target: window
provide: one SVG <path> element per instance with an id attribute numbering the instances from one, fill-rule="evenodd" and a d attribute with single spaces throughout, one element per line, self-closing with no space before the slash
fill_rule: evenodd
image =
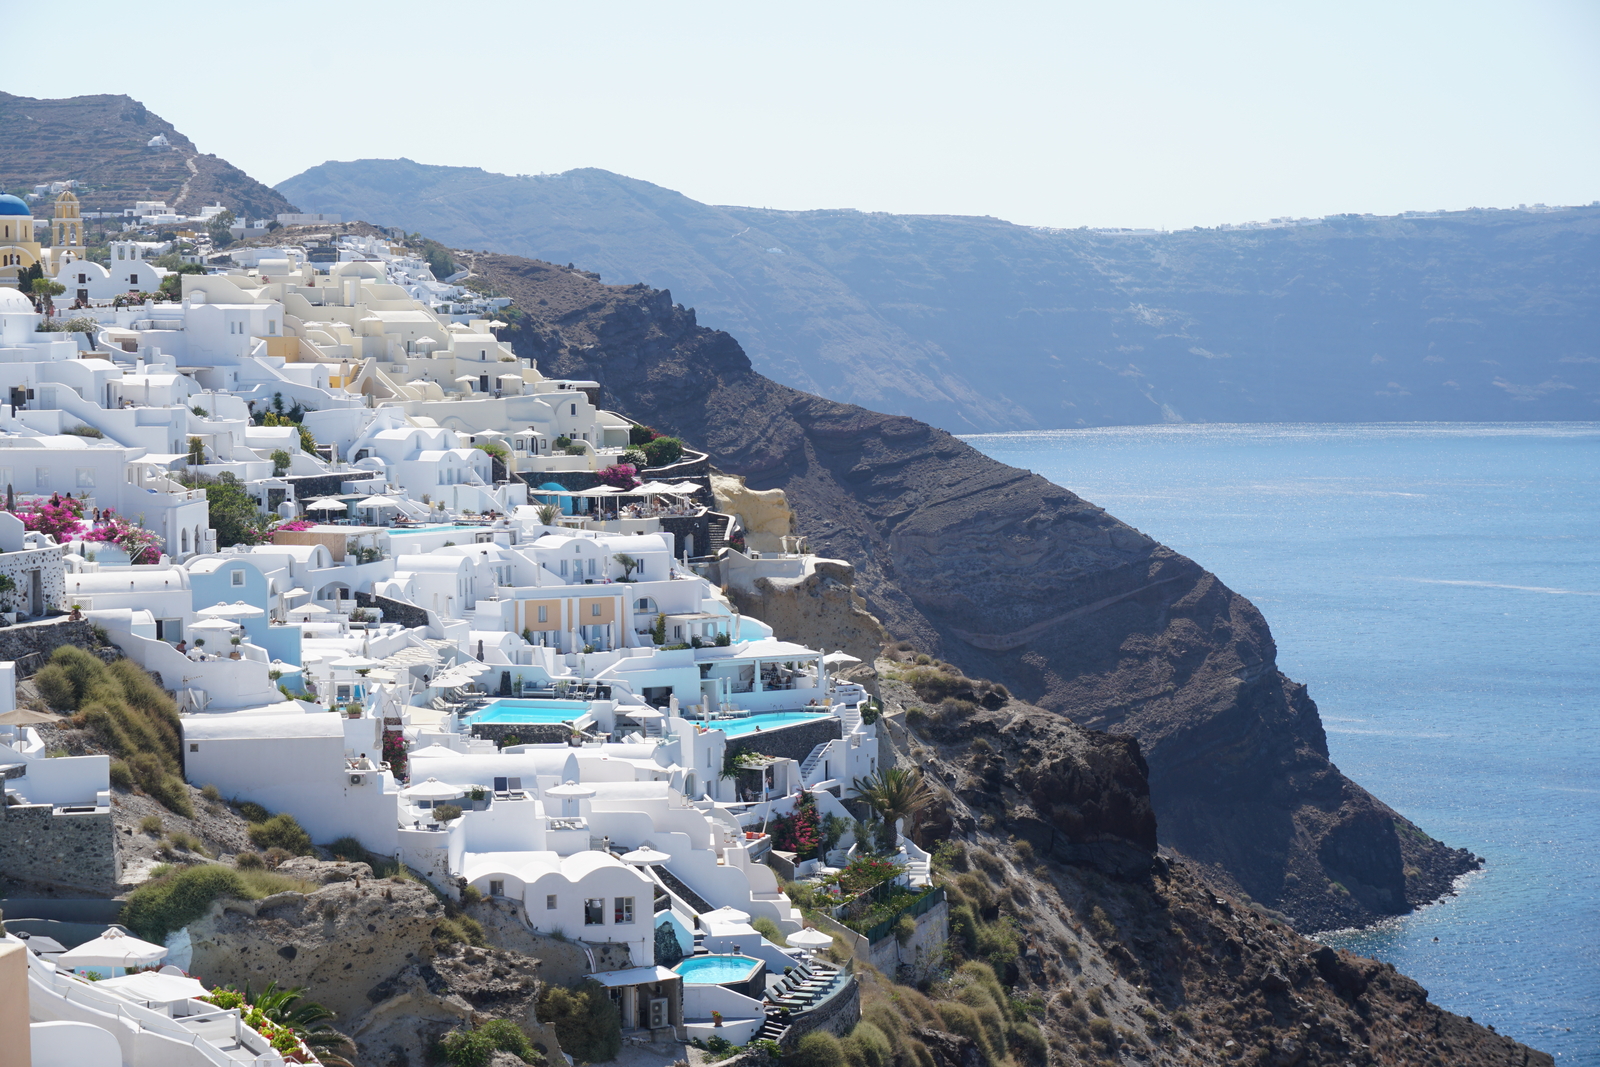
<path id="1" fill-rule="evenodd" d="M 598 618 L 601 614 L 601 606 L 598 602 L 591 605 L 591 616 Z"/>
<path id="2" fill-rule="evenodd" d="M 76 468 L 76 484 L 77 488 L 93 488 L 95 485 L 95 473 L 93 468 L 87 467 Z"/>
<path id="3" fill-rule="evenodd" d="M 230 573 L 230 582 L 232 587 L 243 587 L 245 584 L 245 573 L 241 570 L 235 570 Z"/>
<path id="4" fill-rule="evenodd" d="M 584 925 L 604 925 L 605 898 L 591 898 L 585 900 L 584 909 Z"/>
<path id="5" fill-rule="evenodd" d="M 559 572 L 561 576 L 566 577 L 568 574 L 568 561 L 564 559 L 559 561 Z"/>
<path id="6" fill-rule="evenodd" d="M 197 753 L 199 749 L 199 745 L 198 742 L 189 742 L 189 752 L 193 753 Z"/>
<path id="7" fill-rule="evenodd" d="M 186 554 L 189 550 L 189 541 L 187 528 L 183 528 L 180 532 L 181 538 L 181 551 Z"/>
<path id="8" fill-rule="evenodd" d="M 537 609 L 537 621 L 540 623 L 548 623 L 548 605 L 539 605 Z"/>
<path id="9" fill-rule="evenodd" d="M 574 403 L 570 405 L 570 409 L 571 415 L 576 416 L 576 404 Z"/>
<path id="10" fill-rule="evenodd" d="M 137 284 L 139 281 L 139 276 L 135 273 L 129 275 L 129 284 Z"/>
<path id="11" fill-rule="evenodd" d="M 504 880 L 491 880 L 489 883 L 489 894 L 492 896 L 504 896 Z"/>
<path id="12" fill-rule="evenodd" d="M 36 467 L 36 486 L 40 488 L 47 488 L 49 485 L 49 472 L 47 468 L 41 467 Z"/>
<path id="13" fill-rule="evenodd" d="M 558 898 L 556 894 L 549 894 L 546 898 L 546 906 L 547 910 L 557 910 Z"/>
<path id="14" fill-rule="evenodd" d="M 588 574 L 592 577 L 597 574 L 597 560 L 592 558 L 588 562 Z"/>
<path id="15" fill-rule="evenodd" d="M 614 924 L 630 924 L 634 922 L 634 897 L 616 897 L 614 901 Z"/>
<path id="16" fill-rule="evenodd" d="M 277 324 L 276 320 L 268 320 L 267 327 L 267 332 L 269 336 L 277 336 Z"/>

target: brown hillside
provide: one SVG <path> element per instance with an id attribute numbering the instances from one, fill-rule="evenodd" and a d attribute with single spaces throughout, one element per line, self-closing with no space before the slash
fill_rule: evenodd
<path id="1" fill-rule="evenodd" d="M 281 195 L 215 155 L 202 154 L 190 140 L 169 123 L 126 95 L 104 95 L 45 100 L 0 93 L 0 189 L 19 193 L 40 182 L 75 179 L 84 185 L 77 193 L 85 211 L 114 211 L 133 206 L 137 200 L 161 200 L 180 212 L 193 213 L 206 204 L 221 202 L 241 217 L 266 218 L 297 209 Z M 165 134 L 172 147 L 167 150 L 149 150 L 146 143 L 157 134 Z M 36 208 L 36 217 L 45 217 L 47 209 Z"/>

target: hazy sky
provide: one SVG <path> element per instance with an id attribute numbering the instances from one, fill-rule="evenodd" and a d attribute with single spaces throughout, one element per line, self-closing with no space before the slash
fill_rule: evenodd
<path id="1" fill-rule="evenodd" d="M 31 97 L 123 92 L 141 100 L 199 144 L 271 184 L 326 160 L 394 156 L 522 174 L 600 166 L 720 204 L 992 215 L 1031 225 L 1180 227 L 1293 215 L 1590 202 L 1600 197 L 1600 4 L 1593 0 L 1302 2 L 815 3 L 566 1 L 213 4 L 137 8 L 91 0 L 69 5 L 7 4 L 6 37 L 33 43 L 9 50 L 0 89 Z"/>

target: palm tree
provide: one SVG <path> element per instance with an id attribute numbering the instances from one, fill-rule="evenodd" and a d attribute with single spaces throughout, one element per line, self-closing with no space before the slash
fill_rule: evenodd
<path id="1" fill-rule="evenodd" d="M 912 823 L 932 798 L 920 771 L 894 767 L 880 770 L 867 778 L 856 778 L 851 785 L 852 791 L 878 814 L 885 822 L 890 850 L 897 849 L 899 842 L 895 823 L 902 818 Z"/>
<path id="2" fill-rule="evenodd" d="M 357 1052 L 353 1039 L 329 1026 L 329 1021 L 336 1018 L 336 1013 L 321 1004 L 304 999 L 304 987 L 291 987 L 279 990 L 274 980 L 253 998 L 247 983 L 244 992 L 244 999 L 271 1021 L 294 1032 L 326 1067 L 354 1067 L 344 1055 Z"/>

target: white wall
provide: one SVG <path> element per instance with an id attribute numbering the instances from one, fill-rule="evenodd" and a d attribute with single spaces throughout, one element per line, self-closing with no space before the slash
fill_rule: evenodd
<path id="1" fill-rule="evenodd" d="M 14 783 L 32 803 L 59 806 L 96 804 L 98 794 L 108 791 L 110 758 L 107 754 L 29 760 L 24 778 Z"/>

